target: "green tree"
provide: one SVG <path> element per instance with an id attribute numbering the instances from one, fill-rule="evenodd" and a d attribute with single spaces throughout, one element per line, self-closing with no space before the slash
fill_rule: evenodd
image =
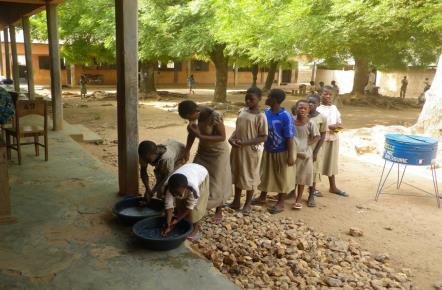
<path id="1" fill-rule="evenodd" d="M 434 61 L 435 53 L 440 44 L 436 41 L 435 32 L 422 30 L 416 23 L 417 19 L 412 17 L 413 13 L 417 13 L 417 9 L 429 1 L 421 0 L 373 0 L 357 1 L 335 0 L 305 0 L 301 5 L 309 4 L 304 18 L 296 18 L 293 23 L 300 27 L 306 37 L 300 44 L 300 48 L 305 52 L 317 58 L 327 59 L 336 58 L 343 60 L 353 58 L 355 62 L 355 72 L 353 93 L 362 93 L 367 82 L 370 66 L 386 69 L 405 68 L 409 65 L 425 65 Z"/>

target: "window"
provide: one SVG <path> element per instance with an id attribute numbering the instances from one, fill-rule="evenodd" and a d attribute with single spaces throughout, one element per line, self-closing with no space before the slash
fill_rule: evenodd
<path id="1" fill-rule="evenodd" d="M 38 57 L 39 65 L 39 69 L 42 70 L 50 70 L 50 57 L 48 56 L 40 56 Z M 66 69 L 66 66 L 64 58 L 62 58 L 60 59 L 61 69 Z"/>
<path id="2" fill-rule="evenodd" d="M 252 67 L 239 67 L 238 70 L 238 72 L 252 72 Z"/>
<path id="3" fill-rule="evenodd" d="M 208 62 L 200 61 L 192 61 L 192 71 L 209 71 L 209 64 Z"/>
<path id="4" fill-rule="evenodd" d="M 181 71 L 181 64 L 180 62 L 176 62 L 170 61 L 166 63 L 158 62 L 158 70 L 161 71 Z"/>

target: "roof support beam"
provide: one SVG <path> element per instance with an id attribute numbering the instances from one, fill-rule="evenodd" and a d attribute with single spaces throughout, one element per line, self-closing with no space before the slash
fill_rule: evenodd
<path id="1" fill-rule="evenodd" d="M 137 0 L 115 0 L 116 24 L 116 53 L 117 75 L 117 106 L 118 128 L 118 162 L 119 184 L 119 195 L 125 195 L 138 194 L 138 125 L 137 121 L 138 107 L 138 59 L 137 36 Z"/>

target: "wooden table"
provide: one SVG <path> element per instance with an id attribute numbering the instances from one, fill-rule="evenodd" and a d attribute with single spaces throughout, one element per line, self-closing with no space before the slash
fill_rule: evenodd
<path id="1" fill-rule="evenodd" d="M 8 167 L 6 151 L 6 146 L 0 136 L 0 224 L 8 224 L 16 222 L 15 218 L 11 216 L 11 211 L 10 190 L 8 172 Z"/>

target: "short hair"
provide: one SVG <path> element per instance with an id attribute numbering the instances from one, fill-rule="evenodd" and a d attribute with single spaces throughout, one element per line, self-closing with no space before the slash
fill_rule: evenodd
<path id="1" fill-rule="evenodd" d="M 334 84 L 336 84 L 336 82 L 337 81 L 333 80 L 331 82 L 332 86 Z"/>
<path id="2" fill-rule="evenodd" d="M 250 94 L 257 95 L 255 96 L 261 97 L 262 95 L 262 90 L 257 87 L 250 87 L 246 92 L 246 96 Z"/>
<path id="3" fill-rule="evenodd" d="M 177 189 L 181 187 L 187 187 L 188 185 L 188 180 L 186 176 L 182 174 L 178 173 L 174 173 L 176 174 L 173 174 L 169 177 L 168 184 L 169 189 Z"/>
<path id="4" fill-rule="evenodd" d="M 324 82 L 322 81 L 319 82 L 320 85 L 324 85 Z"/>
<path id="5" fill-rule="evenodd" d="M 280 89 L 271 89 L 268 95 L 271 98 L 276 100 L 278 104 L 281 104 L 285 99 L 286 95 L 284 91 Z"/>
<path id="6" fill-rule="evenodd" d="M 308 82 L 311 84 L 309 85 L 314 85 L 316 83 L 313 81 Z"/>
<path id="7" fill-rule="evenodd" d="M 157 146 L 154 142 L 147 140 L 141 142 L 138 147 L 138 152 L 139 156 L 144 156 L 148 154 L 156 152 L 157 148 Z"/>
<path id="8" fill-rule="evenodd" d="M 180 116 L 180 117 L 184 118 L 190 114 L 197 110 L 198 106 L 196 103 L 190 100 L 187 100 L 180 102 L 178 106 L 178 112 Z"/>
<path id="9" fill-rule="evenodd" d="M 308 99 L 310 98 L 314 98 L 315 99 L 319 102 L 320 102 L 320 96 L 317 94 L 315 93 L 310 95 L 309 94 Z"/>
<path id="10" fill-rule="evenodd" d="M 331 86 L 327 85 L 325 85 L 322 90 L 323 91 L 330 91 L 330 93 L 333 89 Z"/>
<path id="11" fill-rule="evenodd" d="M 299 104 L 304 103 L 308 105 L 308 101 L 303 99 L 299 100 L 292 106 L 292 112 L 297 110 L 299 105 Z"/>

